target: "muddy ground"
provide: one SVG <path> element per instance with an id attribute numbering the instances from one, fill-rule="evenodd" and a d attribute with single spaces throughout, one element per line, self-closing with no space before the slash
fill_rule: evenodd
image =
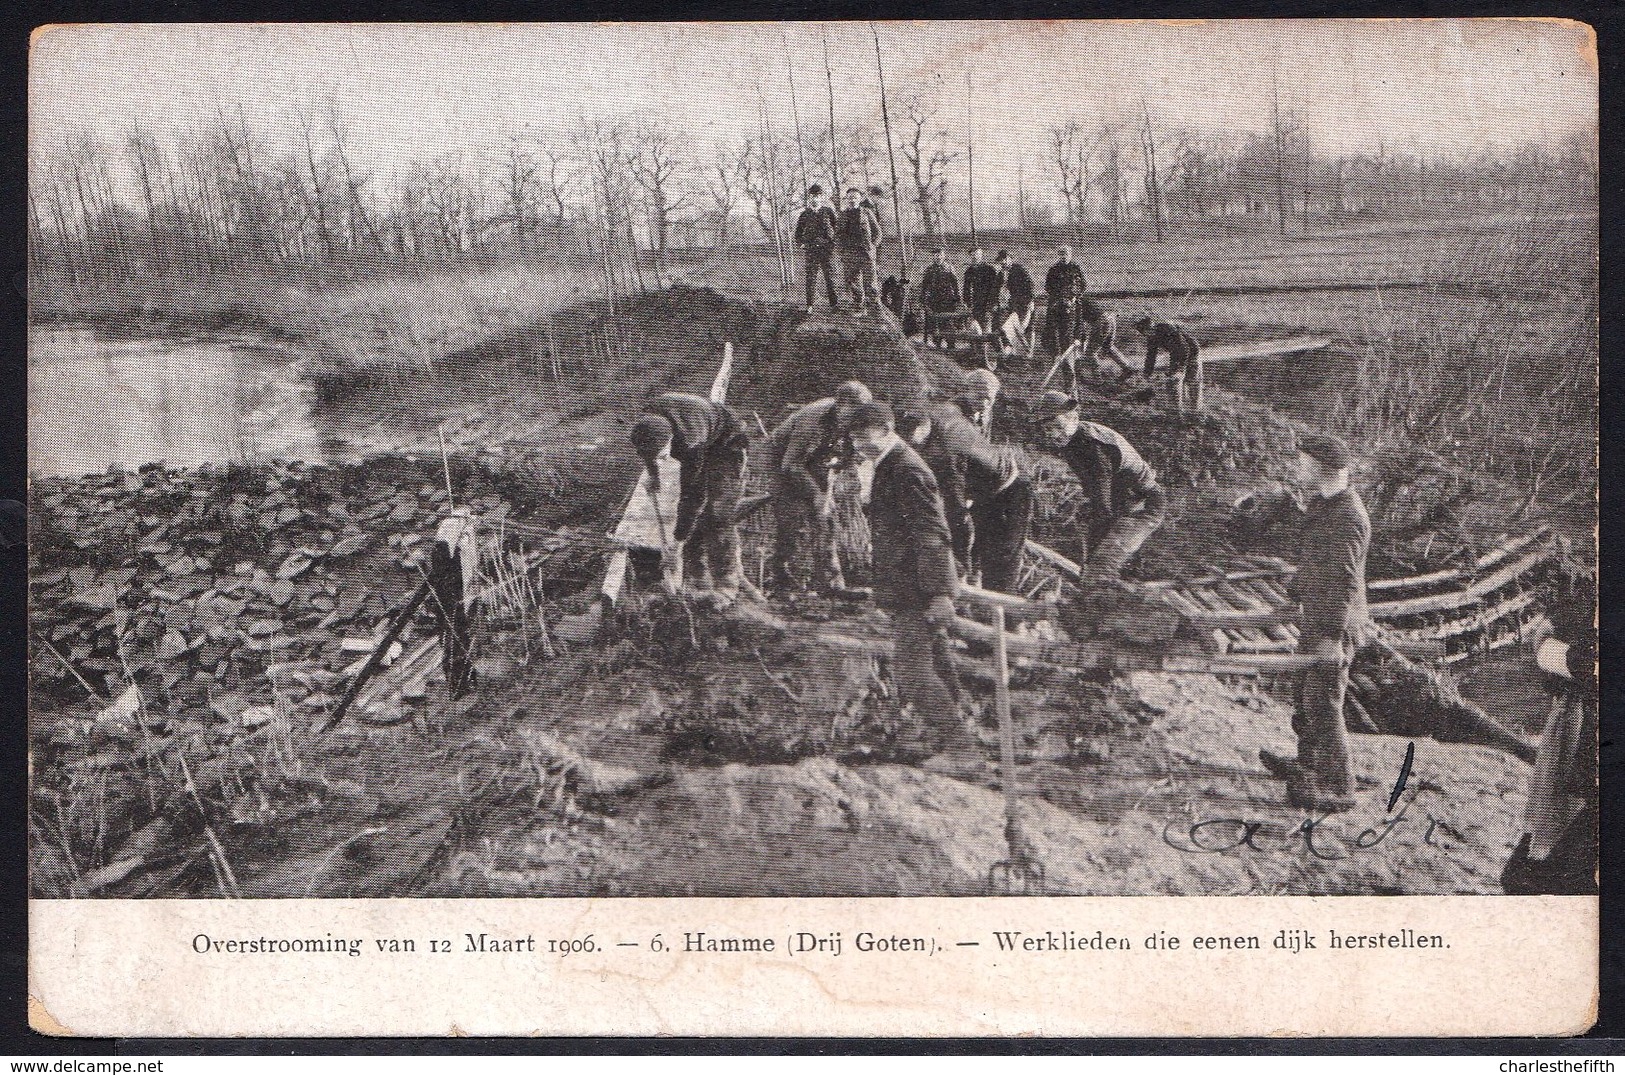
<path id="1" fill-rule="evenodd" d="M 719 622 L 688 606 L 633 593 L 595 643 L 570 648 L 548 628 L 588 607 L 610 527 L 636 470 L 621 445 L 634 400 L 668 388 L 704 391 L 729 340 L 739 362 L 731 402 L 765 421 L 855 375 L 899 403 L 952 387 L 956 368 L 880 323 L 815 316 L 701 290 L 675 290 L 609 309 L 594 303 L 563 311 L 426 366 L 373 367 L 322 378 L 316 392 L 352 442 L 393 453 L 362 465 L 200 468 L 39 482 L 34 486 L 31 884 L 36 895 L 252 895 L 970 894 L 989 891 L 989 868 L 1010 856 L 996 774 L 934 772 L 888 759 L 906 727 L 873 660 L 832 656 L 811 639 L 820 630 L 884 634 L 862 604 L 805 601 Z M 1287 746 L 1288 709 L 1272 697 L 1205 678 L 1142 674 L 1102 683 L 1019 670 L 1015 684 L 1023 779 L 1022 854 L 1043 866 L 1049 891 L 1086 893 L 1491 892 L 1515 836 L 1528 766 L 1488 748 L 1424 743 L 1393 815 L 1385 812 L 1406 740 L 1359 736 L 1360 809 L 1323 825 L 1288 808 L 1255 759 L 1257 748 Z M 383 728 L 352 719 L 320 735 L 356 657 L 343 639 L 370 638 L 415 584 L 422 550 L 450 498 L 506 525 L 510 550 L 535 556 L 533 598 L 481 622 L 480 689 L 453 703 L 438 683 L 405 723 Z M 1142 577 L 1166 577 L 1212 561 L 1223 506 L 1286 465 L 1293 424 L 1221 389 L 1207 414 L 1183 423 L 1131 400 L 1094 399 L 1093 413 L 1128 434 L 1178 492 L 1170 521 L 1136 567 Z M 1055 496 L 1040 524 L 1063 550 L 1067 506 Z M 965 684 L 991 741 L 986 683 Z M 449 437 L 452 493 L 445 491 L 436 430 Z M 143 702 L 126 713 L 106 708 L 134 682 Z M 1040 371 L 1006 371 L 1017 401 Z M 1270 838 L 1243 847 L 1233 839 L 1245 821 Z M 426 638 L 431 622 L 421 615 L 402 642 Z M 1393 562 L 1414 566 L 1414 551 L 1394 541 Z M 1015 402 L 1000 427 L 1024 436 Z"/>

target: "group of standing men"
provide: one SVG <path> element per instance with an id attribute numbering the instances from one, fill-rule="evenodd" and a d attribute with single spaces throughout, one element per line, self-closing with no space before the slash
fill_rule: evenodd
<path id="1" fill-rule="evenodd" d="M 793 234 L 793 243 L 802 248 L 806 305 L 809 313 L 813 310 L 818 275 L 822 275 L 829 304 L 833 309 L 840 309 L 835 283 L 835 258 L 838 251 L 844 282 L 858 317 L 879 304 L 878 259 L 883 233 L 876 204 L 872 197 L 854 186 L 846 191 L 844 208 L 839 211 L 829 204 L 820 185 L 812 185 L 808 191 L 807 204 L 797 219 Z"/>

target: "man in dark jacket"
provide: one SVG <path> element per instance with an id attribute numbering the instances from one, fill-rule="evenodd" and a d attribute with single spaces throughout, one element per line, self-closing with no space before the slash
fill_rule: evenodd
<path id="1" fill-rule="evenodd" d="M 672 458 L 680 465 L 679 503 L 672 539 L 681 546 L 685 573 L 692 586 L 703 588 L 709 580 L 720 598 L 736 599 L 743 576 L 736 519 L 743 485 L 748 438 L 741 421 L 726 407 L 696 395 L 672 392 L 652 398 L 630 430 L 631 443 L 648 470 L 651 487 L 658 496 L 660 459 Z"/>
<path id="2" fill-rule="evenodd" d="M 832 463 L 846 455 L 846 428 L 854 408 L 873 399 L 868 388 L 859 382 L 849 381 L 838 386 L 833 396 L 803 406 L 781 423 L 761 444 L 762 460 L 772 477 L 772 501 L 777 529 L 772 568 L 774 580 L 781 593 L 802 588 L 793 576 L 799 547 L 810 538 L 814 547 L 813 566 L 817 585 L 844 590 L 844 576 L 833 535 Z"/>
<path id="3" fill-rule="evenodd" d="M 904 416 L 898 423 L 899 434 L 920 454 L 937 478 L 957 562 L 986 589 L 1010 592 L 1015 585 L 1032 516 L 1033 496 L 1030 481 L 1021 471 L 1013 455 L 994 446 L 972 425 L 954 403 L 929 404 Z"/>
<path id="4" fill-rule="evenodd" d="M 1004 337 L 1004 353 L 1009 357 L 1024 352 L 1030 359 L 1033 349 L 1033 340 L 1030 331 L 1035 295 L 1033 282 L 1029 273 L 1021 263 L 1013 261 L 1007 251 L 1001 250 L 996 257 L 996 265 L 1001 273 L 1008 298 L 1007 311 L 1000 324 Z"/>
<path id="5" fill-rule="evenodd" d="M 1352 808 L 1355 785 L 1344 711 L 1350 664 L 1369 624 L 1365 574 L 1371 524 L 1362 500 L 1349 484 L 1351 453 L 1346 443 L 1335 437 L 1312 434 L 1299 439 L 1298 481 L 1304 501 L 1296 574 L 1290 587 L 1294 604 L 1253 617 L 1258 625 L 1298 622 L 1298 653 L 1321 660 L 1302 674 L 1292 726 L 1298 740 L 1297 758 L 1288 758 L 1263 749 L 1259 757 L 1269 771 L 1286 781 L 1288 798 L 1294 806 L 1319 812 L 1341 812 Z"/>
<path id="6" fill-rule="evenodd" d="M 808 313 L 813 311 L 816 277 L 821 272 L 824 278 L 828 301 L 831 309 L 840 309 L 833 279 L 833 258 L 836 241 L 837 217 L 832 207 L 825 202 L 821 185 L 809 187 L 807 205 L 800 214 L 795 225 L 793 242 L 803 248 L 805 294 Z"/>
<path id="7" fill-rule="evenodd" d="M 958 278 L 947 263 L 945 250 L 940 246 L 933 249 L 933 260 L 926 268 L 921 281 L 921 300 L 926 312 L 927 340 L 940 340 L 944 327 L 951 322 L 960 305 L 961 297 Z"/>
<path id="8" fill-rule="evenodd" d="M 1046 275 L 1047 308 L 1046 313 L 1046 343 L 1050 346 L 1052 355 L 1057 356 L 1073 343 L 1081 339 L 1076 318 L 1076 301 L 1087 291 L 1087 283 L 1081 267 L 1073 260 L 1070 246 L 1064 245 L 1057 249 L 1058 259 Z"/>
<path id="9" fill-rule="evenodd" d="M 919 455 L 896 435 L 894 415 L 887 404 L 871 403 L 855 408 L 849 432 L 856 452 L 875 465 L 869 503 L 875 602 L 890 615 L 895 628 L 893 672 L 902 701 L 911 705 L 935 740 L 932 746 L 950 751 L 977 750 L 976 742 L 960 719 L 946 633 L 955 616 L 953 601 L 957 583 L 949 529 L 935 477 Z"/>
<path id="10" fill-rule="evenodd" d="M 877 283 L 877 248 L 882 232 L 874 210 L 864 207 L 862 193 L 856 188 L 850 188 L 846 195 L 846 207 L 839 217 L 837 238 L 846 284 L 857 307 L 855 313 L 861 317 L 870 309 L 878 305 L 879 297 Z"/>
<path id="11" fill-rule="evenodd" d="M 1146 338 L 1146 355 L 1144 365 L 1144 376 L 1148 380 L 1152 377 L 1158 356 L 1165 351 L 1170 359 L 1170 396 L 1180 414 L 1186 413 L 1188 394 L 1191 410 L 1200 411 L 1203 405 L 1203 370 L 1199 344 L 1191 334 L 1176 323 L 1155 320 L 1148 315 L 1141 315 L 1133 325 Z"/>
<path id="12" fill-rule="evenodd" d="M 1167 499 L 1154 474 L 1136 450 L 1114 429 L 1081 419 L 1078 400 L 1054 390 L 1042 394 L 1032 416 L 1040 431 L 1079 480 L 1089 504 L 1084 512 L 1085 538 L 1088 554 L 1085 570 L 1090 576 L 1104 579 L 1117 578 L 1132 557 L 1163 522 Z"/>
<path id="13" fill-rule="evenodd" d="M 983 249 L 978 245 L 971 252 L 971 261 L 963 274 L 963 298 L 979 331 L 986 333 L 992 331 L 993 316 L 1003 284 L 1003 277 L 1000 269 L 985 262 Z"/>

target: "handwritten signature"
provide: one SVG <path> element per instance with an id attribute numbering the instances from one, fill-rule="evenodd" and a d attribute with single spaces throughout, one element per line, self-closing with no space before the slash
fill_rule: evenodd
<path id="1" fill-rule="evenodd" d="M 1414 742 L 1407 749 L 1398 777 L 1389 796 L 1384 821 L 1361 831 L 1351 842 L 1321 827 L 1331 814 L 1307 817 L 1294 829 L 1284 832 L 1265 821 L 1228 817 L 1203 820 L 1187 825 L 1181 833 L 1179 823 L 1170 821 L 1163 828 L 1163 841 L 1181 852 L 1209 854 L 1243 849 L 1257 852 L 1278 853 L 1300 849 L 1318 859 L 1334 861 L 1377 849 L 1401 824 L 1421 824 L 1415 820 L 1408 821 L 1408 813 L 1425 786 L 1418 785 L 1394 812 L 1409 784 L 1414 758 Z M 1461 844 L 1467 839 L 1444 820 L 1428 814 L 1423 838 L 1425 844 L 1448 851 L 1447 838 Z"/>

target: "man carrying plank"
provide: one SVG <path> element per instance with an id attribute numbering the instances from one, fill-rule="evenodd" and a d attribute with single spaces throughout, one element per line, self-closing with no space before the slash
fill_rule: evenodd
<path id="1" fill-rule="evenodd" d="M 974 757 L 979 755 L 979 744 L 960 718 L 946 633 L 956 616 L 953 599 L 957 586 L 950 531 L 935 477 L 920 456 L 896 434 L 894 413 L 887 404 L 874 402 L 855 407 L 849 432 L 856 452 L 875 465 L 869 505 L 875 602 L 891 616 L 895 631 L 892 668 L 899 694 L 925 725 L 927 751 Z"/>
<path id="2" fill-rule="evenodd" d="M 813 559 L 814 585 L 835 589 L 845 589 L 844 577 L 833 535 L 834 508 L 832 474 L 833 464 L 847 454 L 846 429 L 855 407 L 872 401 L 870 390 L 860 382 L 850 380 L 838 386 L 833 396 L 802 406 L 778 426 L 762 444 L 763 458 L 772 477 L 772 502 L 776 525 L 775 549 L 771 568 L 776 586 L 782 593 L 802 588 L 792 572 L 799 547 L 810 538 L 815 550 Z"/>
<path id="3" fill-rule="evenodd" d="M 1040 397 L 1031 420 L 1078 479 L 1089 502 L 1084 514 L 1087 559 L 1084 569 L 1087 578 L 1117 579 L 1128 562 L 1164 521 L 1166 497 L 1151 468 L 1127 440 L 1109 427 L 1081 419 L 1079 401 L 1060 391 L 1049 390 Z"/>
<path id="4" fill-rule="evenodd" d="M 659 462 L 667 457 L 677 461 L 681 469 L 676 522 L 663 553 L 670 556 L 672 543 L 680 547 L 686 576 L 697 589 L 709 579 L 718 597 L 728 601 L 736 600 L 743 575 L 736 518 L 743 486 L 748 438 L 740 420 L 725 406 L 694 394 L 671 392 L 653 398 L 632 427 L 629 439 L 648 471 L 651 492 L 658 506 Z M 664 540 L 667 520 L 659 520 Z"/>
<path id="5" fill-rule="evenodd" d="M 1167 352 L 1170 362 L 1169 394 L 1180 414 L 1186 414 L 1188 388 L 1191 409 L 1201 411 L 1203 403 L 1203 369 L 1199 343 L 1187 330 L 1172 322 L 1155 320 L 1148 315 L 1141 315 L 1133 325 L 1146 338 L 1146 354 L 1143 370 L 1147 382 L 1151 379 L 1160 353 Z"/>

